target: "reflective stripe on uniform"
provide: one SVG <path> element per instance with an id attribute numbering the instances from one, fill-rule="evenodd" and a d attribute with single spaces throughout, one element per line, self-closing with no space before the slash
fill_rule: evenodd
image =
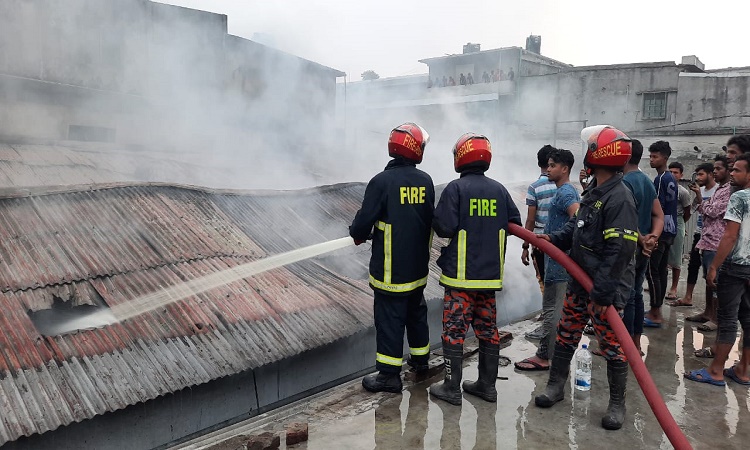
<path id="1" fill-rule="evenodd" d="M 399 284 L 388 283 L 375 279 L 371 274 L 369 277 L 369 281 L 371 285 L 379 289 L 390 292 L 408 292 L 413 290 L 419 287 L 426 285 L 428 277 L 425 277 L 418 280 L 412 282 Z"/>
<path id="2" fill-rule="evenodd" d="M 637 242 L 638 240 L 638 233 L 634 231 L 625 229 L 615 228 L 604 229 L 603 233 L 605 240 L 617 237 L 621 237 L 627 240 L 631 240 Z"/>
<path id="3" fill-rule="evenodd" d="M 497 290 L 502 289 L 502 279 L 494 280 L 471 280 L 451 278 L 445 275 L 441 275 L 440 282 L 445 285 L 452 287 L 470 289 L 492 289 Z"/>
<path id="4" fill-rule="evenodd" d="M 497 290 L 502 289 L 502 281 L 504 269 L 504 263 L 505 229 L 499 231 L 500 242 L 499 240 L 500 262 L 500 279 L 490 280 L 474 280 L 466 279 L 466 246 L 467 234 L 466 230 L 460 230 L 458 234 L 457 251 L 457 265 L 456 278 L 449 277 L 444 274 L 440 276 L 440 282 L 445 285 L 458 288 L 473 289 L 493 289 Z"/>
<path id="5" fill-rule="evenodd" d="M 385 355 L 380 353 L 376 353 L 376 361 L 383 364 L 401 367 L 402 365 L 402 358 L 396 358 Z"/>
<path id="6" fill-rule="evenodd" d="M 624 229 L 624 233 L 625 233 L 623 237 L 628 240 L 636 241 L 637 243 L 639 233 L 636 231 Z"/>
<path id="7" fill-rule="evenodd" d="M 460 281 L 466 278 L 466 230 L 461 230 L 458 232 L 457 253 L 457 277 Z"/>
<path id="8" fill-rule="evenodd" d="M 500 260 L 500 277 L 501 283 L 504 276 L 504 272 L 505 250 L 505 243 L 506 233 L 505 229 L 499 229 L 499 238 Z"/>
<path id="9" fill-rule="evenodd" d="M 429 354 L 430 349 L 430 345 L 429 344 L 426 346 L 418 348 L 414 348 L 410 347 L 410 351 L 411 355 L 418 356 L 426 355 Z"/>
<path id="10" fill-rule="evenodd" d="M 384 274 L 383 283 L 390 285 L 392 277 L 392 225 L 378 220 L 375 225 L 378 229 L 384 232 Z"/>

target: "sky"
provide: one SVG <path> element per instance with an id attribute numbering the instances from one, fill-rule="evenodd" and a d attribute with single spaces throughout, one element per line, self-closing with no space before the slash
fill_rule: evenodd
<path id="1" fill-rule="evenodd" d="M 383 77 L 427 73 L 427 67 L 419 59 L 459 53 L 467 42 L 480 43 L 483 49 L 524 45 L 529 34 L 542 35 L 541 54 L 575 66 L 588 65 L 661 61 L 679 61 L 683 55 L 697 55 L 708 69 L 750 66 L 750 57 L 741 28 L 744 22 L 732 18 L 750 15 L 750 2 L 717 0 L 692 8 L 685 1 L 662 0 L 633 0 L 616 2 L 605 0 L 546 0 L 528 1 L 476 0 L 471 2 L 435 0 L 381 0 L 368 2 L 323 0 L 279 0 L 269 1 L 225 0 L 162 0 L 161 2 L 228 15 L 229 33 L 250 39 L 255 35 L 272 39 L 274 47 L 346 72 L 350 81 L 358 81 L 365 70 L 373 70 Z"/>

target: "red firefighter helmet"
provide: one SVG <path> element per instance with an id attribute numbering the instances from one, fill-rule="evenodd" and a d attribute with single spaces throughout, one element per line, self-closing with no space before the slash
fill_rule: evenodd
<path id="1" fill-rule="evenodd" d="M 389 156 L 394 157 L 401 157 L 421 164 L 425 147 L 429 140 L 429 135 L 423 128 L 413 123 L 404 123 L 391 131 L 388 143 Z"/>
<path id="2" fill-rule="evenodd" d="M 487 170 L 490 165 L 492 155 L 490 142 L 487 137 L 473 133 L 466 133 L 461 136 L 453 147 L 454 163 L 454 169 L 458 172 L 470 167 L 478 167 Z"/>
<path id="3" fill-rule="evenodd" d="M 632 153 L 632 148 L 631 139 L 621 131 L 609 125 L 598 125 L 583 129 L 581 133 L 581 138 L 586 144 L 586 151 L 584 159 L 584 164 L 587 168 L 602 167 L 617 169 L 623 168 L 629 161 Z"/>

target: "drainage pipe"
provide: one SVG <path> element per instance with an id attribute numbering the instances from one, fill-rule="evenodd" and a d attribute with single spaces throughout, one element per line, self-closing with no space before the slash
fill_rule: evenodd
<path id="1" fill-rule="evenodd" d="M 671 414 L 663 400 L 641 357 L 640 353 L 633 342 L 619 315 L 614 307 L 610 306 L 607 310 L 607 318 L 630 364 L 632 370 L 652 410 L 664 432 L 675 449 L 682 450 L 692 449 L 691 445 Z M 541 250 L 565 268 L 572 277 L 590 292 L 593 287 L 592 280 L 569 256 L 546 240 L 538 238 L 535 234 L 516 224 L 509 224 L 509 232 Z"/>

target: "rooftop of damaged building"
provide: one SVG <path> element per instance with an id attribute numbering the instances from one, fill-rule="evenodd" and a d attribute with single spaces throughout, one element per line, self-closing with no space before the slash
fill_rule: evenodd
<path id="1" fill-rule="evenodd" d="M 90 305 L 105 309 L 162 287 L 243 264 L 279 252 L 346 235 L 344 224 L 356 211 L 364 186 L 353 184 L 286 193 L 271 192 L 233 193 L 155 184 L 134 185 L 98 185 L 19 192 L 0 197 L 0 300 L 3 313 L 0 317 L 0 444 L 51 429 L 268 363 L 331 342 L 372 324 L 370 290 L 365 280 L 366 259 L 360 250 L 348 255 L 346 273 L 330 257 L 304 261 L 208 291 L 122 323 L 61 336 L 45 336 L 35 327 L 32 316 L 58 303 L 62 309 Z"/>
<path id="2" fill-rule="evenodd" d="M 369 250 L 351 247 L 333 255 L 303 261 L 199 294 L 121 323 L 64 335 L 45 335 L 32 320 L 38 313 L 84 307 L 108 308 L 153 291 L 274 254 L 347 235 L 346 226 L 358 209 L 364 190 L 363 184 L 345 184 L 298 191 L 223 191 L 153 183 L 92 185 L 27 189 L 5 188 L 0 203 L 0 372 L 0 444 L 147 401 L 169 393 L 268 364 L 335 341 L 372 326 L 372 298 L 366 279 Z M 433 292 L 439 288 L 436 278 L 429 283 Z"/>

